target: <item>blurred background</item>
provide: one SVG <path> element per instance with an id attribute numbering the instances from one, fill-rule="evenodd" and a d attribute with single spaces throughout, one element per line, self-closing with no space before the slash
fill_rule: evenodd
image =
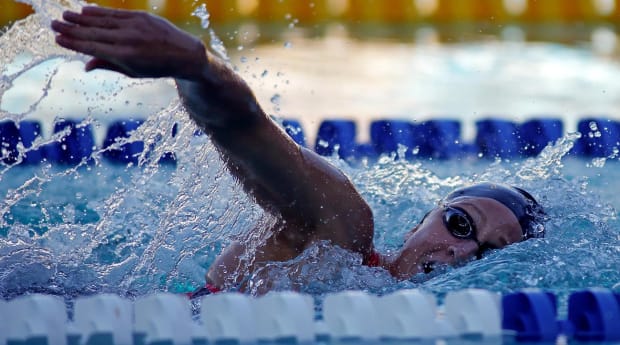
<path id="1" fill-rule="evenodd" d="M 465 139 L 473 137 L 473 122 L 481 118 L 490 117 L 522 121 L 532 117 L 555 117 L 563 120 L 568 131 L 574 130 L 577 119 L 589 116 L 619 118 L 620 94 L 616 81 L 619 77 L 617 23 L 620 18 L 620 0 L 245 0 L 97 0 L 97 5 L 144 10 L 163 16 L 185 29 L 203 38 L 212 48 L 230 61 L 253 88 L 267 112 L 282 117 L 299 119 L 307 130 L 310 141 L 320 121 L 326 118 L 349 118 L 357 121 L 362 142 L 368 121 L 379 118 L 399 118 L 420 122 L 430 118 L 454 118 L 462 120 Z M 141 107 L 127 107 L 119 103 L 119 110 L 108 112 L 107 117 L 134 115 L 145 117 L 153 111 L 143 104 L 164 107 L 175 94 L 172 88 L 157 89 L 158 98 L 149 89 L 144 96 L 135 91 L 129 98 Z M 6 30 L 14 21 L 29 15 L 31 7 L 12 0 L 0 0 L 0 24 Z M 35 88 L 30 87 L 5 93 L 3 108 L 23 106 L 38 96 L 30 95 Z M 66 103 L 61 107 L 47 106 L 56 115 L 75 116 L 86 111 Z M 39 116 L 47 117 L 45 107 L 40 107 Z M 146 97 L 144 102 L 134 99 Z"/>
<path id="2" fill-rule="evenodd" d="M 619 2 L 615 0 L 399 0 L 213 0 L 209 1 L 187 0 L 96 0 L 91 3 L 119 8 L 146 10 L 165 17 L 177 24 L 192 26 L 197 21 L 190 14 L 200 5 L 205 3 L 210 15 L 210 21 L 214 26 L 257 25 L 261 29 L 260 36 L 244 38 L 267 43 L 274 38 L 268 34 L 270 27 L 275 29 L 272 34 L 284 33 L 282 28 L 293 25 L 299 29 L 309 30 L 309 35 L 325 35 L 330 24 L 345 24 L 353 37 L 362 39 L 383 38 L 395 38 L 409 41 L 416 38 L 415 29 L 422 27 L 433 28 L 437 33 L 434 38 L 442 42 L 457 42 L 467 40 L 477 40 L 490 36 L 501 36 L 506 34 L 506 28 L 515 25 L 524 31 L 524 37 L 530 40 L 546 40 L 570 43 L 590 40 L 592 31 L 602 25 L 612 28 L 620 16 Z M 3 0 L 0 15 L 0 25 L 5 26 L 28 15 L 33 10 L 27 5 L 11 0 Z"/>

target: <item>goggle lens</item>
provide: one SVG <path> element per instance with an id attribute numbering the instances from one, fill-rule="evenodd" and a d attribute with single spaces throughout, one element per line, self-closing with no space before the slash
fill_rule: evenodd
<path id="1" fill-rule="evenodd" d="M 470 216 L 463 210 L 459 208 L 453 207 L 445 207 L 444 216 L 444 223 L 449 232 L 454 236 L 461 239 L 475 239 L 475 231 L 474 224 Z"/>

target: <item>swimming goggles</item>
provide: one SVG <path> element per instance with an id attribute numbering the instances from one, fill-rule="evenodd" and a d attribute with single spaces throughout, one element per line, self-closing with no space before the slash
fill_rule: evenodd
<path id="1" fill-rule="evenodd" d="M 477 242 L 475 225 L 472 218 L 466 211 L 459 207 L 451 206 L 444 206 L 443 221 L 445 226 L 452 236 L 461 239 L 470 239 Z"/>
<path id="2" fill-rule="evenodd" d="M 470 240 L 475 241 L 478 247 L 475 257 L 479 260 L 488 249 L 494 249 L 494 247 L 490 245 L 481 243 L 477 238 L 476 234 L 477 234 L 476 228 L 472 218 L 466 211 L 459 207 L 444 205 L 443 221 L 446 228 L 451 235 L 459 239 Z"/>

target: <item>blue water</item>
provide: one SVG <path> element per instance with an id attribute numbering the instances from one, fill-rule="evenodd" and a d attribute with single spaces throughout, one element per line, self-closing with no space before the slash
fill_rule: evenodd
<path id="1" fill-rule="evenodd" d="M 224 245 L 237 236 L 248 236 L 257 223 L 268 221 L 265 215 L 240 193 L 240 188 L 223 170 L 209 144 L 205 143 L 207 154 L 193 162 L 180 158 L 177 167 L 162 165 L 150 172 L 148 167 L 123 167 L 106 162 L 74 169 L 51 167 L 16 167 L 5 172 L 0 183 L 4 195 L 0 269 L 0 286 L 3 296 L 10 297 L 29 291 L 40 291 L 71 296 L 103 291 L 131 295 L 140 295 L 163 290 L 181 292 L 201 285 L 205 271 Z M 611 288 L 620 281 L 620 252 L 617 213 L 617 160 L 607 160 L 602 168 L 582 159 L 564 157 L 561 161 L 547 162 L 539 160 L 491 163 L 484 160 L 433 162 L 408 162 L 385 157 L 382 162 L 366 167 L 351 167 L 335 160 L 349 175 L 373 208 L 376 224 L 375 244 L 382 251 L 397 250 L 405 233 L 417 223 L 422 215 L 450 190 L 469 181 L 489 180 L 515 183 L 533 191 L 549 213 L 546 238 L 517 244 L 457 268 L 446 268 L 430 275 L 419 275 L 400 283 L 380 269 L 361 266 L 359 256 L 322 243 L 310 248 L 300 259 L 270 265 L 252 278 L 257 284 L 268 277 L 277 289 L 294 289 L 315 294 L 350 289 L 364 289 L 379 294 L 402 288 L 421 287 L 439 293 L 470 287 L 477 287 L 504 292 L 530 287 L 548 288 L 561 296 L 573 291 L 594 286 Z"/>
<path id="2" fill-rule="evenodd" d="M 215 150 L 206 137 L 194 137 L 195 128 L 176 99 L 147 109 L 148 121 L 131 137 L 151 144 L 155 153 L 142 159 L 138 167 L 114 165 L 103 159 L 100 151 L 94 152 L 92 162 L 69 167 L 44 164 L 33 167 L 0 166 L 0 296 L 9 298 L 28 292 L 45 292 L 69 297 L 100 292 L 112 292 L 127 296 L 137 296 L 163 290 L 177 292 L 188 291 L 203 284 L 206 270 L 222 248 L 237 238 L 256 244 L 261 238 L 253 229 L 266 227 L 273 220 L 251 202 L 225 170 Z M 259 286 L 269 279 L 275 289 L 294 289 L 317 295 L 347 289 L 363 289 L 375 293 L 386 293 L 397 289 L 420 287 L 441 295 L 449 291 L 471 287 L 507 292 L 532 287 L 548 289 L 563 297 L 573 291 L 589 287 L 615 287 L 620 281 L 620 235 L 617 210 L 620 206 L 618 156 L 591 160 L 574 158 L 567 155 L 575 136 L 569 135 L 534 160 L 493 161 L 468 158 L 451 161 L 408 161 L 386 157 L 373 164 L 351 166 L 333 157 L 328 159 L 345 171 L 373 208 L 376 223 L 375 244 L 383 252 L 398 250 L 404 236 L 438 200 L 452 189 L 473 181 L 502 181 L 522 186 L 540 200 L 550 217 L 546 238 L 517 244 L 460 267 L 439 269 L 430 275 L 418 275 L 407 281 L 396 281 L 382 269 L 360 266 L 360 256 L 320 242 L 293 261 L 272 263 L 251 277 L 251 286 Z M 21 67 L 26 69 L 59 56 L 76 64 L 85 59 L 62 50 L 52 44 L 49 36 L 36 34 L 60 9 L 56 3 L 36 3 L 44 16 L 31 19 L 25 26 L 24 40 L 12 40 L 2 58 L 13 62 L 28 47 L 32 59 Z M 53 100 L 55 105 L 42 107 L 56 111 L 57 104 L 89 103 L 86 121 L 101 129 L 106 117 L 119 115 L 106 107 L 107 100 L 118 99 L 136 102 L 127 95 L 112 97 L 87 93 L 83 99 L 72 95 L 47 95 L 66 90 L 53 83 L 55 74 L 51 72 L 42 96 L 34 106 L 18 111 L 2 111 L 3 117 L 18 121 L 35 115 L 37 106 Z M 177 153 L 177 167 L 158 164 L 157 157 L 169 151 Z M 154 81 L 124 81 L 121 90 L 154 86 Z M 11 72 L 0 80 L 0 91 L 6 92 L 18 76 Z M 45 135 L 39 146 L 59 139 Z M 178 133 L 173 136 L 170 130 L 176 122 Z M 617 70 L 615 65 L 608 70 L 613 77 Z M 79 86 L 84 80 L 73 77 Z"/>

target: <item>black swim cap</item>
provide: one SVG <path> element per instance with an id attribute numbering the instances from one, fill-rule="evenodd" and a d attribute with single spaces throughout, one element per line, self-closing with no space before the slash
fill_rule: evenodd
<path id="1" fill-rule="evenodd" d="M 524 240 L 531 238 L 543 238 L 545 233 L 544 222 L 546 215 L 542 207 L 534 198 L 531 194 L 520 188 L 498 183 L 483 182 L 470 186 L 458 189 L 448 195 L 444 201 L 451 201 L 457 198 L 466 196 L 491 198 L 501 203 L 513 212 L 521 226 Z"/>

